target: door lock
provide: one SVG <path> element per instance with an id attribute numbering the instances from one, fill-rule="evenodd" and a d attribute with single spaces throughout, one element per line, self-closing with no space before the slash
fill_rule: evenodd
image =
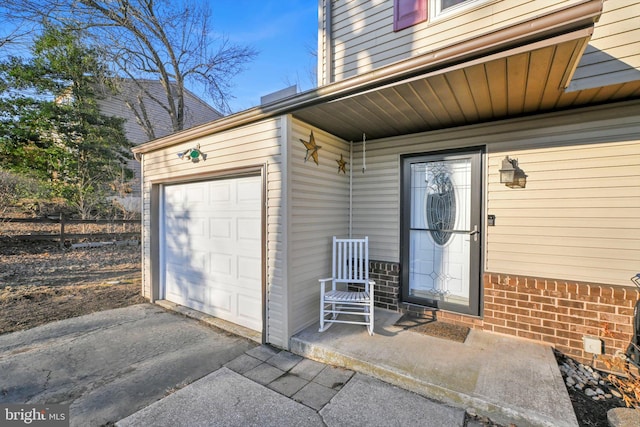
<path id="1" fill-rule="evenodd" d="M 475 242 L 479 241 L 478 240 L 478 234 L 480 233 L 477 225 L 474 225 L 474 228 L 469 233 L 470 236 L 473 236 Z"/>

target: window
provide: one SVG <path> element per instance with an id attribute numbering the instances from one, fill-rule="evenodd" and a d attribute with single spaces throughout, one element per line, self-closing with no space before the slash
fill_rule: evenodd
<path id="1" fill-rule="evenodd" d="M 459 10 L 467 4 L 476 2 L 479 0 L 394 0 L 394 31 L 399 31 L 407 28 L 427 20 L 428 14 L 428 8 L 430 7 L 432 17 Z"/>
<path id="2" fill-rule="evenodd" d="M 433 0 L 432 12 L 433 16 L 437 16 L 444 13 L 458 9 L 462 4 L 475 2 L 477 0 Z"/>
<path id="3" fill-rule="evenodd" d="M 436 2 L 440 4 L 440 9 L 443 10 L 465 2 L 469 0 L 442 0 Z"/>
<path id="4" fill-rule="evenodd" d="M 394 31 L 399 31 L 414 25 L 418 23 L 426 21 L 427 17 L 427 0 L 394 0 Z"/>

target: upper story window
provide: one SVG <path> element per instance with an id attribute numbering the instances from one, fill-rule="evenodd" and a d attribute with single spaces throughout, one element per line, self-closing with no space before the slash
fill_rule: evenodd
<path id="1" fill-rule="evenodd" d="M 475 2 L 479 0 L 394 0 L 394 31 L 399 31 L 427 20 L 428 16 L 428 9 L 433 17 L 437 17 L 438 15 L 459 9 L 465 4 Z"/>
<path id="2" fill-rule="evenodd" d="M 427 17 L 427 0 L 394 0 L 394 31 L 398 31 L 409 27 L 421 22 L 426 21 Z"/>
<path id="3" fill-rule="evenodd" d="M 433 0 L 433 15 L 436 16 L 446 12 L 452 11 L 459 8 L 462 4 L 475 2 L 477 0 Z"/>

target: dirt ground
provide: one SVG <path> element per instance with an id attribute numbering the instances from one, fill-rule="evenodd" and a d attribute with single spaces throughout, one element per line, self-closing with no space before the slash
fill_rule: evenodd
<path id="1" fill-rule="evenodd" d="M 56 242 L 12 242 L 2 241 L 0 245 L 0 325 L 0 334 L 27 329 L 53 321 L 74 317 L 98 311 L 141 303 L 147 301 L 140 295 L 140 246 L 110 246 L 61 250 Z"/>

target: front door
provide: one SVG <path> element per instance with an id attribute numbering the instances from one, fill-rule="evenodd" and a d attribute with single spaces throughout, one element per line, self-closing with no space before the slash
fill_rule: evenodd
<path id="1" fill-rule="evenodd" d="M 481 196 L 482 192 L 481 171 L 482 150 L 436 153 L 417 156 L 407 156 L 402 159 L 402 230 L 401 258 L 402 270 L 402 301 L 467 314 L 479 315 L 481 236 Z"/>

